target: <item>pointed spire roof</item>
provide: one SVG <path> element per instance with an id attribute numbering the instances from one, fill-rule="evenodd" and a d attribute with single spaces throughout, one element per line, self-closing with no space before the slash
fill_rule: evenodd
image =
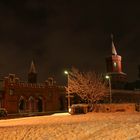
<path id="1" fill-rule="evenodd" d="M 31 65 L 29 71 L 29 73 L 36 73 L 36 69 L 33 61 L 32 59 Z"/>
<path id="2" fill-rule="evenodd" d="M 112 55 L 117 55 L 117 53 L 113 40 L 113 34 L 111 34 L 112 44 Z"/>

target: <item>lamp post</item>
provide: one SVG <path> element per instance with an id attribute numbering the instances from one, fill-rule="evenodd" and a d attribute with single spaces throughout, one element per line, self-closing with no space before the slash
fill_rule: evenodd
<path id="1" fill-rule="evenodd" d="M 69 73 L 66 69 L 64 72 L 65 75 L 67 75 L 67 89 L 68 97 L 67 95 L 68 101 L 68 110 L 70 113 L 70 99 L 69 86 Z"/>
<path id="2" fill-rule="evenodd" d="M 110 97 L 110 103 L 112 103 L 112 97 L 111 84 L 111 80 L 110 76 L 106 75 L 105 78 L 108 79 L 109 83 L 109 87 Z"/>

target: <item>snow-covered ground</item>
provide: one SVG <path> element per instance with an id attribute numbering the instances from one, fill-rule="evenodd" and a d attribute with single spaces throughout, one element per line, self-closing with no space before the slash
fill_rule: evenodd
<path id="1" fill-rule="evenodd" d="M 56 115 L 46 116 L 33 117 L 14 119 L 4 120 L 0 120 L 0 140 L 139 140 L 140 138 L 140 113 L 87 113 L 89 114 L 82 115 L 54 114 Z"/>

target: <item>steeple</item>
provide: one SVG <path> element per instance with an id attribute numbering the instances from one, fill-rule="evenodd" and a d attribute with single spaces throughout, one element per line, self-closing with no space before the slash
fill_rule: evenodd
<path id="1" fill-rule="evenodd" d="M 113 40 L 113 34 L 111 34 L 112 44 L 112 55 L 117 55 L 117 53 Z"/>
<path id="2" fill-rule="evenodd" d="M 33 60 L 32 60 L 30 68 L 29 73 L 36 73 L 35 65 L 34 64 Z"/>
<path id="3" fill-rule="evenodd" d="M 126 83 L 127 79 L 127 76 L 124 72 L 123 74 L 122 67 L 122 58 L 121 56 L 117 54 L 115 46 L 113 40 L 113 36 L 111 33 L 111 40 L 112 54 L 110 54 L 110 55 L 106 57 L 106 61 L 107 75 L 109 75 L 111 78 L 111 85 L 113 86 L 110 86 L 114 89 L 123 89 Z"/>
<path id="4" fill-rule="evenodd" d="M 31 83 L 37 83 L 37 74 L 35 66 L 33 61 L 32 60 L 30 67 L 28 75 L 28 82 Z"/>

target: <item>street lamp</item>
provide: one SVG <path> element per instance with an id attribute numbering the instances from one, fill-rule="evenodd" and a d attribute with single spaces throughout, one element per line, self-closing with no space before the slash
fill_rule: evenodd
<path id="1" fill-rule="evenodd" d="M 109 83 L 109 87 L 110 97 L 110 103 L 112 103 L 112 98 L 111 85 L 111 77 L 107 75 L 106 74 L 105 78 L 108 79 Z"/>
<path id="2" fill-rule="evenodd" d="M 64 72 L 65 75 L 67 75 L 67 89 L 68 97 L 67 95 L 68 101 L 68 110 L 70 113 L 70 99 L 69 86 L 69 73 L 66 69 Z"/>
<path id="3" fill-rule="evenodd" d="M 69 74 L 67 70 L 66 71 L 65 69 L 64 74 L 68 75 Z"/>

